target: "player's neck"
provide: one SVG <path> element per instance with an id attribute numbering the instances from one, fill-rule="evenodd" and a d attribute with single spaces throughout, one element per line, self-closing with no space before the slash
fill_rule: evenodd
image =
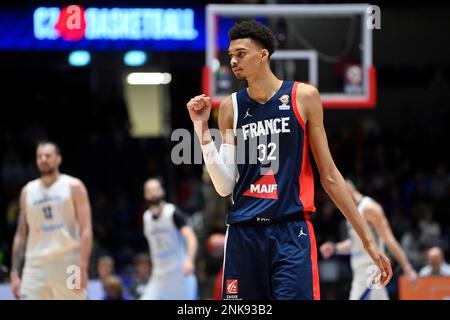
<path id="1" fill-rule="evenodd" d="M 278 79 L 270 70 L 259 75 L 253 79 L 247 79 L 248 85 L 248 93 L 251 98 L 255 101 L 261 103 L 265 103 L 275 95 L 281 86 L 283 81 Z"/>
<path id="2" fill-rule="evenodd" d="M 57 170 L 54 172 L 49 174 L 43 175 L 41 176 L 41 180 L 44 185 L 44 186 L 48 187 L 54 183 L 59 177 L 60 176 L 60 172 Z"/>

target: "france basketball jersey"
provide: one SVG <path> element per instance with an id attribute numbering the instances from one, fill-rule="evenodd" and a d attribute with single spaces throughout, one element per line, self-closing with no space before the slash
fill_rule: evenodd
<path id="1" fill-rule="evenodd" d="M 267 221 L 274 220 L 302 211 L 309 212 L 314 212 L 314 184 L 305 125 L 299 114 L 296 101 L 296 90 L 298 83 L 293 81 L 284 81 L 276 94 L 265 104 L 258 103 L 250 98 L 246 88 L 234 93 L 232 97 L 234 112 L 234 128 L 237 139 L 237 157 L 239 178 L 234 188 L 233 197 L 234 204 L 227 220 L 228 224 L 249 220 L 256 216 Z"/>
<path id="2" fill-rule="evenodd" d="M 239 177 L 233 192 L 233 205 L 227 219 L 228 225 L 225 249 L 223 286 L 222 295 L 224 299 L 248 299 L 252 300 L 279 299 L 295 300 L 300 299 L 320 299 L 320 292 L 315 234 L 308 213 L 315 212 L 313 175 L 309 155 L 308 141 L 305 124 L 301 118 L 296 104 L 296 94 L 298 83 L 291 81 L 284 81 L 275 95 L 262 105 L 251 99 L 246 88 L 232 94 L 234 113 L 234 122 L 233 126 L 237 140 L 237 164 Z"/>

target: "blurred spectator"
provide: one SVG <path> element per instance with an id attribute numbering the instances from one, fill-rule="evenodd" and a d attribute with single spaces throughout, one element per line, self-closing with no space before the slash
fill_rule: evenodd
<path id="1" fill-rule="evenodd" d="M 136 255 L 134 264 L 135 268 L 135 272 L 133 275 L 129 290 L 131 296 L 135 299 L 139 299 L 142 295 L 147 284 L 149 280 L 151 272 L 151 265 L 150 256 L 146 253 L 141 253 Z"/>
<path id="2" fill-rule="evenodd" d="M 115 269 L 115 265 L 114 261 L 112 257 L 108 255 L 101 255 L 96 261 L 96 274 L 97 278 L 89 280 L 88 289 L 88 300 L 103 300 L 107 295 L 105 288 L 105 284 L 109 277 L 114 276 Z"/>
<path id="3" fill-rule="evenodd" d="M 421 269 L 419 273 L 420 276 L 450 276 L 450 265 L 446 263 L 442 250 L 438 247 L 431 247 L 427 252 L 427 258 L 428 264 Z"/>
<path id="4" fill-rule="evenodd" d="M 115 269 L 114 265 L 114 261 L 112 257 L 110 256 L 103 256 L 98 259 L 97 264 L 97 274 L 99 278 L 102 282 L 105 282 L 108 277 L 114 274 Z"/>
<path id="5" fill-rule="evenodd" d="M 104 300 L 128 300 L 128 299 L 124 294 L 123 286 L 122 281 L 118 276 L 111 275 L 106 278 L 103 283 L 103 287 L 105 294 Z"/>

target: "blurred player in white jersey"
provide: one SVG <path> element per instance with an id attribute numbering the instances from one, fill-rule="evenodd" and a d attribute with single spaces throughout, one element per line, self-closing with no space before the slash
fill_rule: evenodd
<path id="1" fill-rule="evenodd" d="M 62 159 L 59 148 L 54 142 L 44 141 L 37 144 L 36 161 L 41 177 L 26 184 L 21 191 L 20 200 L 20 212 L 18 224 L 13 244 L 11 271 L 10 275 L 12 292 L 16 299 L 86 299 L 86 288 L 88 277 L 88 268 L 91 251 L 92 239 L 91 211 L 87 191 L 84 185 L 79 179 L 60 173 L 59 169 Z"/>
<path id="2" fill-rule="evenodd" d="M 350 259 L 353 276 L 350 295 L 350 300 L 388 300 L 389 298 L 386 288 L 374 284 L 372 280 L 376 280 L 376 269 L 370 257 L 366 254 L 362 243 L 353 228 L 347 223 L 349 238 L 339 243 L 325 242 L 320 248 L 322 256 L 326 259 L 335 254 L 352 254 Z M 368 224 L 372 236 L 378 245 L 382 249 L 386 246 L 399 264 L 407 280 L 411 283 L 416 283 L 417 279 L 417 273 L 412 267 L 403 250 L 395 238 L 391 230 L 389 223 L 385 216 L 382 206 L 373 199 L 367 196 L 362 195 L 351 181 L 347 180 L 346 182 L 357 205 L 358 210 Z"/>
<path id="3" fill-rule="evenodd" d="M 186 222 L 186 220 L 179 210 L 173 204 L 165 202 L 165 192 L 161 181 L 156 178 L 148 179 L 144 186 L 144 196 L 149 206 L 148 210 L 144 214 L 144 232 L 149 244 L 152 267 L 151 275 L 149 282 L 140 300 L 193 300 L 198 298 L 197 286 L 197 282 L 195 274 L 195 258 L 198 244 L 196 236 L 192 228 Z"/>

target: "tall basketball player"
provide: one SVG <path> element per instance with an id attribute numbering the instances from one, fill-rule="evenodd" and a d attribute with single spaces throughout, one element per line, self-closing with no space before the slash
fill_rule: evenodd
<path id="1" fill-rule="evenodd" d="M 91 211 L 87 191 L 84 185 L 79 179 L 60 173 L 59 169 L 62 159 L 59 148 L 54 142 L 44 141 L 37 144 L 36 161 L 41 177 L 26 184 L 21 191 L 20 200 L 20 214 L 16 233 L 14 238 L 12 254 L 11 279 L 12 292 L 16 299 L 86 299 L 86 288 L 88 277 L 88 266 L 90 257 L 92 242 Z M 24 262 L 23 272 L 20 271 Z"/>
<path id="2" fill-rule="evenodd" d="M 320 248 L 321 253 L 324 258 L 328 258 L 334 254 L 352 254 L 350 259 L 353 276 L 350 295 L 350 300 L 385 300 L 389 299 L 387 291 L 384 287 L 374 286 L 369 282 L 373 276 L 370 269 L 373 263 L 364 250 L 363 244 L 351 226 L 347 223 L 349 238 L 339 243 L 325 242 Z M 350 190 L 359 212 L 368 224 L 372 236 L 382 249 L 386 245 L 402 269 L 407 281 L 413 284 L 417 281 L 417 274 L 408 260 L 403 250 L 394 236 L 384 213 L 382 206 L 373 199 L 360 193 L 351 181 L 347 179 L 347 184 Z"/>
<path id="3" fill-rule="evenodd" d="M 206 165 L 216 190 L 223 196 L 233 193 L 233 205 L 227 217 L 228 228 L 224 264 L 223 297 L 228 299 L 320 299 L 316 242 L 309 214 L 314 212 L 314 184 L 309 152 L 310 146 L 319 170 L 322 186 L 350 222 L 363 242 L 364 247 L 380 270 L 382 283 L 386 284 L 392 276 L 390 261 L 380 250 L 370 235 L 366 224 L 359 214 L 344 181 L 331 156 L 323 124 L 323 112 L 319 93 L 313 86 L 292 81 L 284 81 L 277 78 L 270 69 L 270 57 L 278 45 L 271 30 L 255 21 L 244 21 L 234 26 L 229 33 L 230 42 L 229 51 L 231 68 L 237 78 L 247 82 L 248 87 L 234 93 L 221 102 L 219 114 L 219 126 L 222 136 L 222 143 L 218 152 L 215 147 L 208 126 L 211 109 L 210 98 L 204 95 L 195 96 L 186 104 L 201 144 Z"/>

